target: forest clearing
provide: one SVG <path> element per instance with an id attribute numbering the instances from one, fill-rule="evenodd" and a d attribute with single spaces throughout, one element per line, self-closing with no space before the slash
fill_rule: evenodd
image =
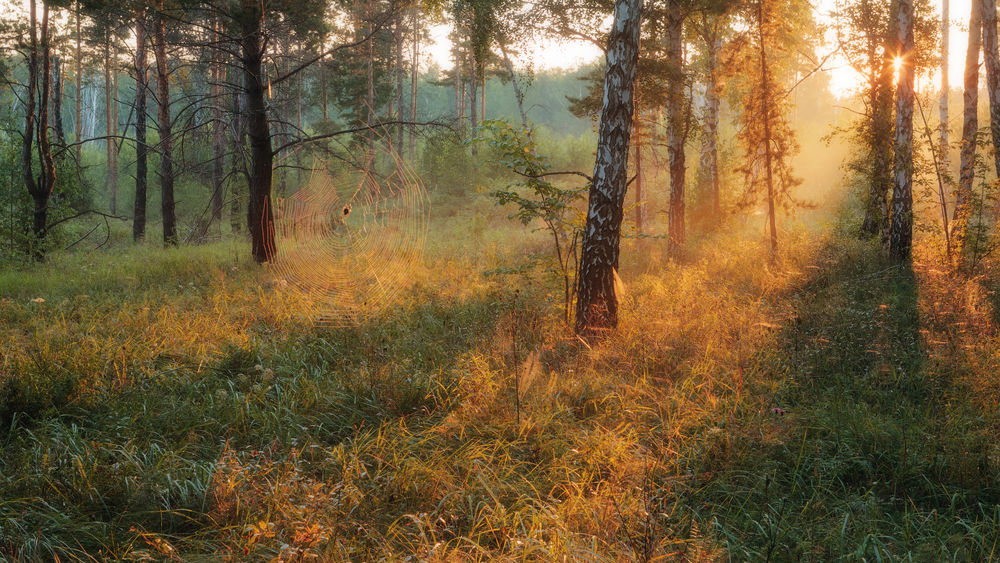
<path id="1" fill-rule="evenodd" d="M 0 543 L 2 561 L 1000 561 L 1000 256 L 996 255 L 1000 74 L 995 0 L 804 2 L 800 0 L 496 1 L 118 2 L 5 2 L 0 24 Z"/>

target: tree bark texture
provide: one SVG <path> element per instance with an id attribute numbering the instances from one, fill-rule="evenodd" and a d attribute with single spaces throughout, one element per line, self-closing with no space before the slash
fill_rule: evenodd
<path id="1" fill-rule="evenodd" d="M 618 325 L 618 297 L 615 285 L 619 260 L 620 235 L 627 181 L 628 157 L 633 117 L 633 94 L 638 54 L 642 0 L 615 0 L 614 17 L 606 52 L 607 67 L 604 84 L 602 109 L 593 181 L 589 189 L 588 210 L 582 245 L 579 270 L 575 328 L 578 333 L 590 338 Z"/>
<path id="2" fill-rule="evenodd" d="M 894 176 L 889 238 L 889 256 L 896 261 L 908 260 L 911 256 L 913 219 L 912 204 L 913 160 L 912 147 L 913 143 L 914 65 L 913 0 L 898 0 L 897 52 L 902 62 L 896 92 L 896 122 Z"/>

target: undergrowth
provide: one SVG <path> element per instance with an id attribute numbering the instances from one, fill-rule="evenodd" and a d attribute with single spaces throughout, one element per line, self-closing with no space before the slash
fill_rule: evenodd
<path id="1" fill-rule="evenodd" d="M 140 249 L 56 257 L 48 264 L 0 275 L 0 558 L 21 561 L 64 559 L 397 560 L 808 560 L 989 560 L 998 558 L 998 384 L 991 274 L 960 281 L 922 254 L 913 270 L 887 265 L 876 250 L 832 229 L 829 235 L 799 228 L 786 233 L 781 260 L 770 265 L 756 234 L 707 234 L 682 261 L 661 260 L 655 243 L 630 241 L 621 272 L 628 287 L 621 330 L 591 348 L 570 335 L 558 310 L 558 291 L 539 281 L 482 275 L 533 251 L 534 239 L 509 249 L 503 216 L 480 215 L 474 230 L 482 252 L 463 253 L 458 222 L 432 237 L 425 266 L 411 274 L 413 285 L 355 327 L 318 327 L 299 296 L 235 255 L 230 243 L 175 250 Z"/>

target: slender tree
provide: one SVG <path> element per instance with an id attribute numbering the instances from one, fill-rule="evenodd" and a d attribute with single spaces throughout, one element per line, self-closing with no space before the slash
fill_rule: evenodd
<path id="1" fill-rule="evenodd" d="M 153 15 L 154 36 L 153 41 L 157 81 L 157 103 L 158 107 L 157 124 L 159 139 L 161 202 L 161 212 L 163 228 L 163 242 L 167 245 L 177 245 L 178 241 L 176 223 L 174 194 L 173 143 L 170 102 L 169 74 L 167 64 L 166 42 L 163 21 L 163 5 L 162 0 Z"/>
<path id="2" fill-rule="evenodd" d="M 136 168 L 133 225 L 133 239 L 137 241 L 143 239 L 145 235 L 147 203 L 147 159 L 148 147 L 146 141 L 147 67 L 146 11 L 144 5 L 140 3 L 136 8 L 135 25 L 136 44 L 134 70 L 135 74 L 135 96 L 134 115 L 136 146 Z"/>
<path id="3" fill-rule="evenodd" d="M 669 211 L 668 215 L 669 247 L 671 252 L 676 252 L 684 246 L 686 236 L 685 217 L 685 180 L 686 170 L 684 146 L 687 128 L 686 107 L 684 92 L 683 43 L 684 15 L 678 0 L 669 0 L 667 8 L 666 29 L 666 51 L 668 67 L 667 96 L 668 119 L 667 124 L 667 147 L 669 170 Z"/>
<path id="4" fill-rule="evenodd" d="M 974 0 L 971 4 L 971 9 L 963 85 L 963 123 L 960 156 L 959 180 L 956 191 L 956 201 L 953 213 L 952 232 L 960 256 L 964 254 L 966 229 L 971 211 L 972 191 L 975 174 L 975 158 L 978 139 L 978 105 L 979 71 L 982 34 L 982 11 L 986 1 Z"/>
<path id="5" fill-rule="evenodd" d="M 605 81 L 594 174 L 589 190 L 587 218 L 583 238 L 579 270 L 575 330 L 584 336 L 597 336 L 600 332 L 618 326 L 618 294 L 616 288 L 620 235 L 627 178 L 629 145 L 632 128 L 635 77 L 639 46 L 642 0 L 616 0 L 612 28 L 607 41 Z"/>
<path id="6" fill-rule="evenodd" d="M 913 221 L 912 192 L 913 174 L 913 157 L 914 63 L 914 13 L 913 0 L 898 0 L 897 25 L 897 47 L 896 51 L 899 62 L 899 76 L 896 92 L 896 111 L 894 175 L 890 224 L 888 253 L 891 258 L 898 261 L 907 260 L 911 257 Z"/>

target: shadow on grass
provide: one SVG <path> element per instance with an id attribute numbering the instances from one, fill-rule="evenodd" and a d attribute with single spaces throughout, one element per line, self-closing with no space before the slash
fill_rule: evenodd
<path id="1" fill-rule="evenodd" d="M 733 461 L 714 475 L 695 496 L 707 506 L 698 518 L 713 529 L 734 560 L 806 560 L 863 559 L 958 560 L 983 561 L 997 558 L 1000 491 L 986 423 L 957 407 L 964 389 L 953 384 L 954 367 L 925 349 L 921 300 L 936 298 L 924 294 L 911 267 L 886 264 L 873 246 L 825 248 L 818 257 L 827 264 L 787 297 L 797 303 L 795 317 L 779 334 L 780 349 L 762 355 L 754 369 L 758 377 L 778 383 L 765 412 L 748 412 Z"/>
<path id="2" fill-rule="evenodd" d="M 16 415 L 0 446 L 0 557 L 17 560 L 74 559 L 101 552 L 112 559 L 133 549 L 146 531 L 177 539 L 219 526 L 216 491 L 222 463 L 293 463 L 319 445 L 318 452 L 392 420 L 405 419 L 412 425 L 428 424 L 448 411 L 457 399 L 453 390 L 464 360 L 492 334 L 503 310 L 502 296 L 487 294 L 472 300 L 456 301 L 432 295 L 414 295 L 405 305 L 350 328 L 309 327 L 297 334 L 276 334 L 247 348 L 233 348 L 204 370 L 185 369 L 140 381 L 133 387 L 97 401 L 44 410 L 18 420 Z"/>

